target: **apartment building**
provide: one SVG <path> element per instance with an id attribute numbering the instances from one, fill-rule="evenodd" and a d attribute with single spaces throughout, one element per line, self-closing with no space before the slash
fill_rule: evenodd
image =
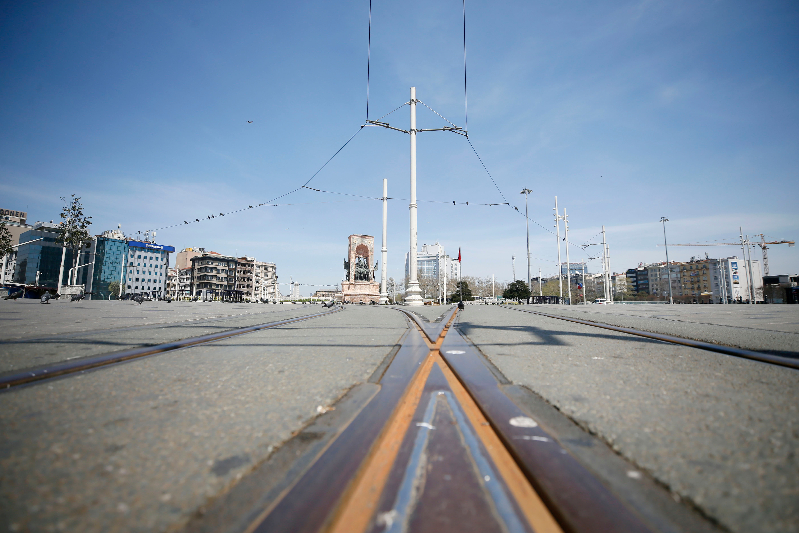
<path id="1" fill-rule="evenodd" d="M 213 300 L 217 299 L 239 301 L 243 300 L 243 293 L 238 289 L 236 281 L 238 260 L 234 257 L 224 256 L 216 252 L 208 252 L 191 258 L 192 269 L 192 276 L 190 290 L 191 295 L 206 300 Z"/>
<path id="2" fill-rule="evenodd" d="M 253 261 L 253 294 L 252 299 L 256 301 L 277 302 L 281 297 L 278 284 L 278 277 L 276 273 L 276 264 L 267 262 Z"/>

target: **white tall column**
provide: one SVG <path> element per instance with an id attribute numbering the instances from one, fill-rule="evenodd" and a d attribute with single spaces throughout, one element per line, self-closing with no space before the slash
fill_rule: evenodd
<path id="1" fill-rule="evenodd" d="M 66 249 L 65 244 L 62 248 L 62 254 L 58 280 L 57 281 L 58 293 L 60 296 L 62 286 L 61 282 L 63 277 L 65 257 L 65 253 Z"/>
<path id="2" fill-rule="evenodd" d="M 410 239 L 409 262 L 409 282 L 406 291 L 406 303 L 411 306 L 423 306 L 423 301 L 417 277 L 417 241 L 418 241 L 417 230 L 416 174 L 416 108 L 415 87 L 411 87 L 410 92 L 410 201 L 409 209 L 410 211 Z"/>
<path id="3" fill-rule="evenodd" d="M 538 279 L 539 283 L 539 296 L 543 296 L 542 289 L 542 275 L 541 268 L 539 268 L 539 275 Z"/>
<path id="4" fill-rule="evenodd" d="M 555 219 L 557 231 L 556 237 L 557 239 L 557 254 L 558 262 L 557 273 L 559 280 L 559 295 L 561 299 L 563 296 L 562 278 L 561 263 L 561 250 L 560 243 L 559 224 L 560 218 L 558 209 L 557 196 L 555 198 Z"/>
<path id="5" fill-rule="evenodd" d="M 607 256 L 607 247 L 605 239 L 605 228 L 603 224 L 602 229 L 602 233 L 603 239 L 602 243 L 603 257 L 602 261 L 603 273 L 603 283 L 604 295 L 606 302 L 609 301 L 608 290 L 608 278 L 607 269 L 608 265 Z"/>
<path id="6" fill-rule="evenodd" d="M 569 302 L 570 304 L 571 296 L 570 271 L 569 249 L 568 228 L 568 218 L 566 213 L 566 209 L 564 207 L 564 215 L 563 215 L 565 227 L 566 254 L 567 272 L 567 291 Z"/>
<path id="7" fill-rule="evenodd" d="M 381 273 L 381 283 L 379 304 L 388 304 L 387 287 L 387 179 L 383 179 L 383 221 L 382 236 L 381 259 L 382 264 Z"/>

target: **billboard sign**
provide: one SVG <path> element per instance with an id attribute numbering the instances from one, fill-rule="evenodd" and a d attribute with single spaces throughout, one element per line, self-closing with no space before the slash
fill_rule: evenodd
<path id="1" fill-rule="evenodd" d="M 128 241 L 128 246 L 153 250 L 169 252 L 175 252 L 175 248 L 171 246 L 157 244 L 153 243 L 136 241 L 130 240 L 132 241 Z"/>

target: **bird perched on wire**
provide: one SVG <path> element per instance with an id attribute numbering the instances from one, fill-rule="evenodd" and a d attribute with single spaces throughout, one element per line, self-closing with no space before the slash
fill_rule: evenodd
<path id="1" fill-rule="evenodd" d="M 246 121 L 249 123 L 253 123 L 254 122 L 250 120 Z"/>

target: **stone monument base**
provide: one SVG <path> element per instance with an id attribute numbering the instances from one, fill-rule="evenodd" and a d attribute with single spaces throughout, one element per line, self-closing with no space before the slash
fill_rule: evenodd
<path id="1" fill-rule="evenodd" d="M 378 304 L 380 296 L 380 285 L 376 282 L 363 281 L 347 282 L 342 283 L 343 302 L 348 303 L 359 303 L 363 302 L 367 304 L 373 301 Z"/>

